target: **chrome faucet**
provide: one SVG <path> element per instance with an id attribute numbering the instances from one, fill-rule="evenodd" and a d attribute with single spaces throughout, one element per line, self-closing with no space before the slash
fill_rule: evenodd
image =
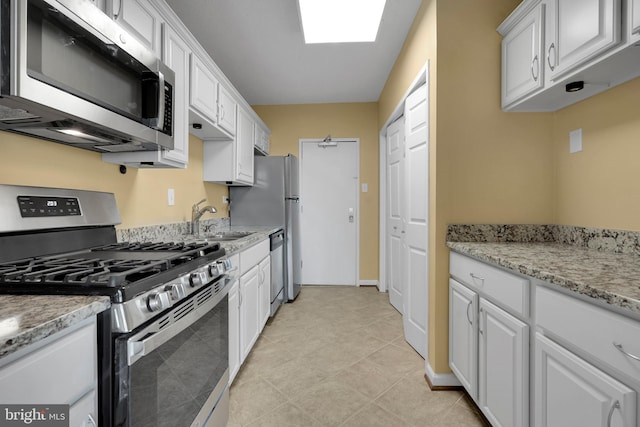
<path id="1" fill-rule="evenodd" d="M 201 208 L 199 206 L 200 204 L 205 202 L 206 198 L 194 204 L 192 208 L 191 230 L 191 234 L 196 235 L 194 236 L 199 236 L 199 220 L 204 214 L 208 212 L 213 213 L 217 212 L 216 208 L 210 205 L 205 206 Z"/>

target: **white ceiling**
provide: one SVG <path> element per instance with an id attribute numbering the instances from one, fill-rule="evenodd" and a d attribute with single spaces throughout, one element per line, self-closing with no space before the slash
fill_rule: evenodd
<path id="1" fill-rule="evenodd" d="M 297 0 L 166 0 L 249 104 L 257 105 L 349 102 L 373 102 L 377 100 L 400 50 L 422 0 L 387 0 L 377 41 L 372 43 L 305 45 L 298 14 Z"/>

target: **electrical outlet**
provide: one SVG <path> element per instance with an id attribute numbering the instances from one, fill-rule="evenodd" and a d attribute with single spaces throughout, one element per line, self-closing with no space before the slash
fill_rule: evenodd
<path id="1" fill-rule="evenodd" d="M 229 198 L 226 196 L 222 196 L 222 203 L 224 204 L 228 204 L 229 202 Z"/>
<path id="2" fill-rule="evenodd" d="M 175 194 L 174 189 L 170 188 L 168 190 L 168 206 L 174 206 L 175 204 Z"/>

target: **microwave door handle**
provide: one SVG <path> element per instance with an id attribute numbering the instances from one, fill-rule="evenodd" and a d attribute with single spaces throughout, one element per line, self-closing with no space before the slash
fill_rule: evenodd
<path id="1" fill-rule="evenodd" d="M 162 131 L 164 126 L 165 104 L 165 93 L 164 95 L 165 87 L 165 78 L 162 72 L 158 70 L 158 79 L 159 83 L 158 88 L 158 103 L 157 122 L 156 129 L 160 130 Z"/>

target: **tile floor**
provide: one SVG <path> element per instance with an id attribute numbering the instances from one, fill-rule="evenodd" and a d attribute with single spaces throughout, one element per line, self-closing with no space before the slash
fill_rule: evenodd
<path id="1" fill-rule="evenodd" d="M 334 287 L 304 286 L 295 303 L 282 305 L 275 317 L 268 322 L 263 332 L 238 374 L 231 388 L 231 409 L 229 427 L 288 427 L 360 426 L 367 427 L 488 426 L 468 397 L 461 391 L 431 391 L 424 378 L 424 361 L 403 339 L 401 315 L 388 303 L 388 294 L 378 292 L 375 287 Z"/>

